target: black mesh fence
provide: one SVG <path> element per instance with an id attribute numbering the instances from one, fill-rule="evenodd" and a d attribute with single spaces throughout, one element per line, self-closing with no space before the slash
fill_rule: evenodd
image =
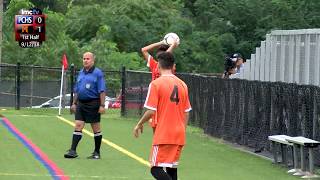
<path id="1" fill-rule="evenodd" d="M 282 83 L 276 83 L 217 78 L 190 74 L 177 74 L 181 79 L 185 81 L 189 88 L 189 94 L 191 103 L 193 110 L 191 111 L 190 124 L 197 126 L 202 128 L 206 134 L 223 139 L 259 150 L 270 150 L 269 143 L 267 139 L 268 135 L 281 134 L 285 134 L 291 136 L 302 136 L 320 141 L 320 87 Z M 49 68 L 29 66 L 21 66 L 20 69 L 15 65 L 1 65 L 0 82 L 0 107 L 15 107 L 17 104 L 17 93 L 20 93 L 20 107 L 27 107 L 38 105 L 51 98 L 59 95 L 60 89 L 61 68 Z M 128 71 L 104 71 L 106 78 L 108 89 L 107 95 L 113 97 L 117 97 L 122 93 L 122 114 L 129 117 L 139 117 L 142 115 L 144 102 L 147 95 L 148 87 L 151 80 L 151 74 L 146 72 Z M 70 93 L 71 85 L 71 70 L 66 71 L 66 86 L 65 93 Z M 315 154 L 317 165 L 320 161 L 320 153 Z M 20 84 L 20 91 L 17 91 L 18 84 Z M 17 81 L 20 76 L 20 83 Z M 74 71 L 75 76 L 78 71 Z"/>
<path id="2" fill-rule="evenodd" d="M 38 106 L 47 101 L 57 96 L 59 96 L 60 92 L 61 80 L 61 68 L 55 68 L 35 66 L 28 66 L 8 65 L 2 64 L 0 66 L 1 70 L 0 79 L 0 107 L 27 107 Z M 121 75 L 120 71 L 104 71 L 107 87 L 107 95 L 111 97 L 116 97 L 120 95 L 121 89 Z M 65 71 L 63 90 L 63 94 L 70 94 L 72 87 L 71 81 L 72 77 L 71 75 L 73 74 L 73 81 L 75 82 L 76 77 L 80 69 L 72 71 L 71 68 Z M 65 98 L 63 102 L 63 106 L 69 105 L 69 99 Z M 18 83 L 18 78 L 20 80 Z"/>
<path id="3" fill-rule="evenodd" d="M 225 79 L 187 74 L 177 74 L 181 79 L 185 81 L 189 89 L 189 95 L 193 110 L 191 111 L 190 124 L 203 128 L 204 132 L 209 135 L 252 148 L 259 151 L 270 150 L 270 144 L 268 141 L 268 135 L 283 134 L 291 136 L 302 136 L 320 141 L 320 87 L 313 86 L 282 83 L 277 83 L 229 79 Z M 126 78 L 126 89 L 134 86 L 136 90 L 129 93 L 127 91 L 127 96 L 130 96 L 130 101 L 137 102 L 136 108 L 125 107 L 127 111 L 127 116 L 137 115 L 141 115 L 146 93 L 151 77 L 150 73 L 128 72 Z M 320 153 L 316 153 L 316 163 L 320 164 Z M 139 107 L 138 101 L 142 103 Z"/>
<path id="4" fill-rule="evenodd" d="M 125 92 L 125 99 L 124 97 L 125 102 L 124 104 L 125 116 L 131 117 L 133 116 L 137 117 L 142 115 L 143 111 L 143 107 L 148 90 L 149 83 L 151 82 L 151 74 L 148 72 L 132 71 L 128 70 L 130 71 L 125 71 L 126 73 L 124 80 L 125 78 L 125 87 L 123 88 Z"/>
<path id="5" fill-rule="evenodd" d="M 29 66 L 20 66 L 20 68 L 16 65 L 1 65 L 1 75 L 0 98 L 0 107 L 15 107 L 17 102 L 17 89 L 19 86 L 20 94 L 20 107 L 29 107 L 40 104 L 46 101 L 55 96 L 59 96 L 60 88 L 61 68 L 49 68 Z M 20 83 L 17 82 L 19 75 L 20 77 Z"/>
<path id="6" fill-rule="evenodd" d="M 15 79 L 16 73 L 16 67 L 14 66 L 9 66 L 1 67 L 1 64 L 0 67 L 0 107 L 6 106 L 13 107 L 15 106 L 15 102 L 16 96 L 14 95 L 16 92 L 16 77 Z"/>

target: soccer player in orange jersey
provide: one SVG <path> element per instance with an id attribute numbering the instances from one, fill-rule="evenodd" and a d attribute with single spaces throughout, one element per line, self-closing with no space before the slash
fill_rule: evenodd
<path id="1" fill-rule="evenodd" d="M 151 72 L 152 76 L 152 80 L 154 80 L 159 77 L 160 77 L 160 74 L 157 65 L 158 67 L 158 62 L 154 57 L 150 55 L 149 51 L 150 51 L 157 48 L 156 57 L 163 52 L 171 52 L 172 54 L 174 47 L 175 49 L 178 45 L 177 42 L 175 42 L 171 45 L 170 46 L 166 45 L 163 41 L 158 42 L 154 43 L 142 48 L 141 51 L 145 60 L 147 61 L 147 65 L 149 68 Z M 173 69 L 174 71 L 172 72 L 175 72 L 175 67 L 175 65 L 174 65 Z"/>
<path id="2" fill-rule="evenodd" d="M 175 49 L 178 45 L 177 42 L 175 42 L 171 45 L 169 46 L 164 43 L 164 41 L 160 41 L 160 42 L 153 43 L 147 46 L 142 48 L 141 51 L 145 60 L 147 61 L 147 66 L 149 67 L 152 77 L 152 81 L 160 77 L 160 73 L 158 67 L 158 62 L 154 57 L 150 55 L 149 51 L 150 51 L 157 48 L 156 57 L 160 56 L 158 55 L 164 52 L 171 52 L 172 54 L 174 47 Z M 149 121 L 150 125 L 153 129 L 154 132 L 155 130 L 156 122 L 153 120 L 157 118 L 154 115 Z M 175 73 L 176 69 L 175 63 L 172 69 L 173 69 L 173 73 Z"/>
<path id="3" fill-rule="evenodd" d="M 156 120 L 155 118 L 156 123 L 155 130 L 153 137 L 152 149 L 150 154 L 151 174 L 158 180 L 177 180 L 177 167 L 181 152 L 185 142 L 185 134 L 189 116 L 189 112 L 191 108 L 188 95 L 188 89 L 185 83 L 172 73 L 172 69 L 174 65 L 174 58 L 172 54 L 168 52 L 163 52 L 158 57 L 159 65 L 158 65 L 161 76 L 150 83 L 147 97 L 144 106 L 147 110 L 135 127 L 133 132 L 135 137 L 138 137 L 143 131 L 143 124 L 146 122 L 155 114 Z"/>

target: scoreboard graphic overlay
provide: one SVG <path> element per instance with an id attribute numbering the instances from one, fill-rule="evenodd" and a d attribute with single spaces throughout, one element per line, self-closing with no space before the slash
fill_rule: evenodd
<path id="1" fill-rule="evenodd" d="M 18 15 L 15 15 L 15 28 L 14 26 L 15 34 L 15 40 L 19 42 L 19 45 L 23 48 L 28 48 L 39 47 L 46 38 L 45 35 L 45 16 L 40 9 L 36 8 L 32 8 L 28 10 L 22 9 L 20 10 Z"/>

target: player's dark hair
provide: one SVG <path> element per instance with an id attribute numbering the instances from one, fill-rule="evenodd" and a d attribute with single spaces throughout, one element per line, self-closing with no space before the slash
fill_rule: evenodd
<path id="1" fill-rule="evenodd" d="M 156 54 L 156 59 L 154 60 L 158 61 L 158 58 L 159 54 L 160 54 L 164 52 L 166 52 L 169 47 L 168 45 L 162 45 L 157 49 Z"/>
<path id="2" fill-rule="evenodd" d="M 157 49 L 157 53 L 162 52 L 164 52 L 168 50 L 169 48 L 169 46 L 167 45 L 162 45 Z"/>
<path id="3" fill-rule="evenodd" d="M 228 70 L 236 67 L 236 64 L 233 60 L 232 62 L 232 57 L 231 59 L 228 55 L 225 59 L 225 64 L 224 62 L 225 67 L 225 71 L 229 71 Z"/>
<path id="4" fill-rule="evenodd" d="M 230 72 L 230 71 L 235 68 L 236 68 L 236 64 L 232 59 L 230 56 L 226 56 L 225 59 L 225 64 L 224 62 L 225 67 L 224 74 L 224 78 L 229 78 L 229 75 L 233 74 Z"/>
<path id="5" fill-rule="evenodd" d="M 157 57 L 160 67 L 164 69 L 171 69 L 173 67 L 174 63 L 174 57 L 172 53 L 168 52 L 164 52 L 160 54 Z"/>

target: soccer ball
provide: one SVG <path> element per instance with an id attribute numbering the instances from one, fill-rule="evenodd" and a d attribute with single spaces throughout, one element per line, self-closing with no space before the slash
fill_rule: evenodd
<path id="1" fill-rule="evenodd" d="M 163 39 L 165 44 L 170 45 L 171 45 L 175 42 L 173 41 L 177 41 L 178 46 L 180 44 L 180 40 L 179 36 L 175 33 L 169 33 L 165 35 L 164 39 Z"/>

